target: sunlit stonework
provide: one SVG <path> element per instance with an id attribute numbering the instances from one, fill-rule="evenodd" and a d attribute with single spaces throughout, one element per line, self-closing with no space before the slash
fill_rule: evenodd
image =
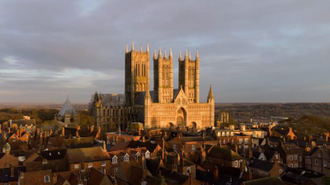
<path id="1" fill-rule="evenodd" d="M 148 44 L 145 52 L 141 47 L 139 51 L 134 49 L 134 44 L 132 42 L 131 51 L 128 50 L 128 46 L 126 46 L 125 61 L 125 94 L 101 94 L 95 93 L 90 104 L 90 109 L 96 120 L 97 125 L 108 131 L 120 129 L 127 130 L 131 128 L 132 123 L 139 122 L 144 124 L 144 128 L 188 127 L 198 129 L 214 126 L 214 98 L 211 86 L 207 99 L 207 103 L 200 103 L 199 98 L 199 55 L 197 50 L 195 60 L 191 59 L 191 54 L 186 51 L 183 58 L 180 51 L 179 60 L 179 68 L 178 89 L 173 89 L 173 57 L 171 48 L 168 57 L 165 50 L 163 55 L 160 47 L 158 54 L 155 50 L 153 55 L 154 67 L 154 87 L 153 91 L 149 91 L 150 81 L 149 69 L 150 64 L 149 60 L 150 56 Z"/>

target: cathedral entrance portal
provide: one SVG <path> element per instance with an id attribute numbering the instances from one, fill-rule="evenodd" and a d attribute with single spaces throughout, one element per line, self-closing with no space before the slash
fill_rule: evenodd
<path id="1" fill-rule="evenodd" d="M 182 108 L 180 108 L 177 112 L 177 126 L 182 127 L 186 125 L 186 118 L 187 120 L 186 115 L 186 111 Z"/>

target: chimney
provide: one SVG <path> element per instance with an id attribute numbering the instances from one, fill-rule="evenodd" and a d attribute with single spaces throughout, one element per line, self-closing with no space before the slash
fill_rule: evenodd
<path id="1" fill-rule="evenodd" d="M 142 136 L 142 142 L 145 143 L 145 136 Z"/>
<path id="2" fill-rule="evenodd" d="M 90 132 L 93 132 L 94 130 L 94 126 L 91 126 L 90 128 Z"/>
<path id="3" fill-rule="evenodd" d="M 41 134 L 40 133 L 40 128 L 37 128 L 37 135 Z"/>
<path id="4" fill-rule="evenodd" d="M 106 151 L 107 151 L 106 147 L 106 143 L 107 142 L 103 141 L 103 150 Z"/>
<path id="5" fill-rule="evenodd" d="M 80 126 L 77 126 L 76 129 L 78 132 L 80 130 Z"/>
<path id="6" fill-rule="evenodd" d="M 218 172 L 219 174 L 218 169 L 218 168 L 216 165 L 215 168 L 213 171 L 213 179 L 215 182 L 218 178 Z"/>
<path id="7" fill-rule="evenodd" d="M 39 136 L 39 148 L 42 149 L 43 147 L 43 138 L 41 133 Z"/>
<path id="8" fill-rule="evenodd" d="M 312 149 L 315 147 L 316 147 L 316 145 L 315 141 L 311 141 Z"/>
<path id="9" fill-rule="evenodd" d="M 61 135 L 64 136 L 65 136 L 65 129 L 63 125 L 61 132 Z"/>

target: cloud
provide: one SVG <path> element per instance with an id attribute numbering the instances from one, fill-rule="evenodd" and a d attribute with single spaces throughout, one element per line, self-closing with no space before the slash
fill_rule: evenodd
<path id="1" fill-rule="evenodd" d="M 174 66 L 176 71 L 179 51 L 190 50 L 193 56 L 198 48 L 201 61 L 201 99 L 205 99 L 210 84 L 212 83 L 217 102 L 304 101 L 330 101 L 328 95 L 330 91 L 327 87 L 330 76 L 326 70 L 330 67 L 328 53 L 329 49 L 330 13 L 328 9 L 330 2 L 326 1 L 314 2 L 303 0 L 298 2 L 289 0 L 271 1 L 254 0 L 248 1 L 198 1 L 184 0 L 179 2 L 173 0 L 157 2 L 149 0 L 135 1 L 116 1 L 94 0 L 72 1 L 60 0 L 54 1 L 32 0 L 3 1 L 0 6 L 0 77 L 1 92 L 0 101 L 37 102 L 46 102 L 61 101 L 71 92 L 70 99 L 80 102 L 87 102 L 94 91 L 124 93 L 124 59 L 125 45 L 134 40 L 136 48 L 149 42 L 151 52 L 160 46 L 168 51 L 172 47 L 174 58 Z M 177 86 L 177 71 L 174 81 Z M 152 77 L 152 57 L 150 71 Z"/>

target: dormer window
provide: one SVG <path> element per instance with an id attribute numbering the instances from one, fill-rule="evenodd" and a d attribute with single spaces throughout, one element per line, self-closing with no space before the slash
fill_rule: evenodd
<path id="1" fill-rule="evenodd" d="M 126 153 L 124 157 L 124 161 L 126 162 L 129 161 L 129 155 Z"/>
<path id="2" fill-rule="evenodd" d="M 119 158 L 115 155 L 116 156 L 113 156 L 112 160 L 112 164 L 117 164 L 118 163 L 117 159 Z"/>
<path id="3" fill-rule="evenodd" d="M 147 150 L 145 154 L 145 158 L 150 158 L 150 152 Z"/>
<path id="4" fill-rule="evenodd" d="M 176 150 L 177 148 L 176 144 L 173 144 L 173 149 Z"/>
<path id="5" fill-rule="evenodd" d="M 190 174 L 191 172 L 191 167 L 187 167 L 187 174 Z"/>
<path id="6" fill-rule="evenodd" d="M 49 175 L 45 175 L 44 177 L 44 181 L 45 183 L 50 182 L 50 176 Z"/>
<path id="7" fill-rule="evenodd" d="M 101 166 L 106 166 L 106 161 L 102 161 L 101 164 Z"/>

